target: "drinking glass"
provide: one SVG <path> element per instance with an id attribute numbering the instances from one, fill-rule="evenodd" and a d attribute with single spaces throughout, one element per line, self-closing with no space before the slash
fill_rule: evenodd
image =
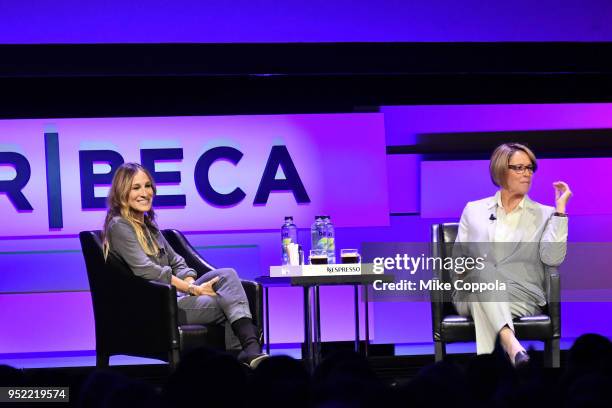
<path id="1" fill-rule="evenodd" d="M 319 249 L 312 249 L 314 250 L 310 250 L 310 252 L 309 261 L 311 265 L 318 265 L 327 264 L 328 262 L 327 251 Z"/>
<path id="2" fill-rule="evenodd" d="M 360 263 L 361 260 L 360 257 L 359 251 L 356 249 L 341 249 L 341 260 L 342 264 L 353 264 Z"/>

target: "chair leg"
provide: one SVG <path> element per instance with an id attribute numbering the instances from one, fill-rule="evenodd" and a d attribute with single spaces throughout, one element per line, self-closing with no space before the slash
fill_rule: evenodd
<path id="1" fill-rule="evenodd" d="M 557 339 L 552 339 L 545 341 L 544 359 L 544 363 L 545 367 L 552 368 L 560 368 L 560 339 L 556 338 Z"/>
<path id="2" fill-rule="evenodd" d="M 96 367 L 99 368 L 108 368 L 109 366 L 109 360 L 110 356 L 109 355 L 105 353 L 100 351 L 96 351 Z"/>
<path id="3" fill-rule="evenodd" d="M 435 353 L 435 361 L 438 362 L 443 360 L 446 356 L 446 346 L 444 342 L 438 341 L 434 341 Z"/>
<path id="4" fill-rule="evenodd" d="M 168 360 L 171 371 L 175 370 L 179 362 L 180 358 L 180 353 L 178 349 L 172 349 L 168 354 Z"/>

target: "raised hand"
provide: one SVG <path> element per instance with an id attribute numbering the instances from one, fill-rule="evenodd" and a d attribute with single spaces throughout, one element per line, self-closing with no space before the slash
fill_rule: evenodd
<path id="1" fill-rule="evenodd" d="M 556 211 L 560 213 L 566 213 L 566 206 L 569 199 L 572 195 L 572 192 L 569 187 L 568 184 L 562 181 L 557 181 L 552 183 L 555 190 L 555 195 Z"/>

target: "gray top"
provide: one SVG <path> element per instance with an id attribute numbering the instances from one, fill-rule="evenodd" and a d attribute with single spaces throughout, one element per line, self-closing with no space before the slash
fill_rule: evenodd
<path id="1" fill-rule="evenodd" d="M 135 231 L 131 224 L 120 216 L 116 216 L 110 222 L 108 230 L 108 239 L 110 246 L 110 250 L 116 255 L 122 258 L 132 270 L 134 274 L 145 279 L 157 281 L 170 284 L 172 274 L 182 279 L 189 277 L 197 278 L 197 273 L 191 268 L 187 266 L 183 258 L 174 251 L 160 232 L 151 230 L 151 237 L 156 240 L 160 248 L 160 253 L 156 256 L 150 256 L 146 254 L 137 239 Z"/>

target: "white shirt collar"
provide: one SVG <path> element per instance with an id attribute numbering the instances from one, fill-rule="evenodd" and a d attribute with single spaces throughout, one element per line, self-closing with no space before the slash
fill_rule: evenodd
<path id="1" fill-rule="evenodd" d="M 494 201 L 498 207 L 498 208 L 503 209 L 503 205 L 501 199 L 501 191 L 499 190 L 495 193 Z M 527 195 L 525 195 L 518 205 L 512 212 L 516 211 L 521 210 L 524 208 L 527 197 Z"/>

